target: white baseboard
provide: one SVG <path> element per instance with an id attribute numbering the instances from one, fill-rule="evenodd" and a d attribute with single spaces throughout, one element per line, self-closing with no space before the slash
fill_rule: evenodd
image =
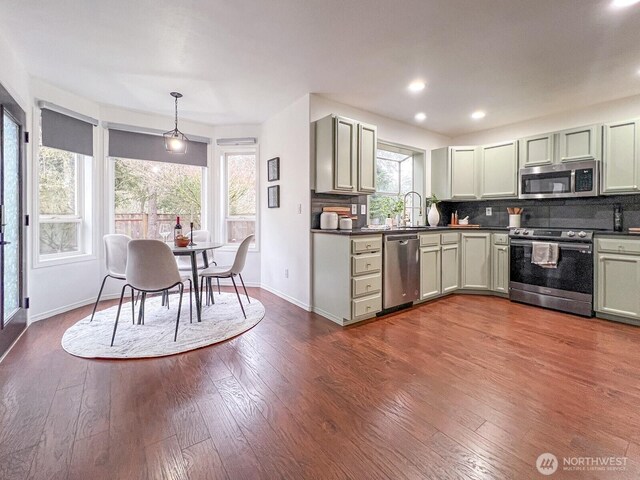
<path id="1" fill-rule="evenodd" d="M 29 315 L 29 324 L 49 318 L 53 316 L 91 304 L 95 303 L 96 298 L 95 297 L 83 300 L 70 304 L 46 311 L 36 315 Z M 120 296 L 119 292 L 115 294 L 102 294 L 101 300 L 119 299 Z"/>
<path id="2" fill-rule="evenodd" d="M 262 283 L 261 288 L 299 307 L 307 311 L 312 311 L 310 306 L 284 293 L 263 284 Z"/>

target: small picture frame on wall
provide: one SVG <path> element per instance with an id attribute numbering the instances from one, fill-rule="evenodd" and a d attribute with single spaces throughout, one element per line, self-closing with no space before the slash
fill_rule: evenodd
<path id="1" fill-rule="evenodd" d="M 268 187 L 268 208 L 280 208 L 280 186 L 278 185 Z"/>
<path id="2" fill-rule="evenodd" d="M 269 182 L 276 181 L 280 179 L 280 166 L 279 168 L 280 159 L 279 157 L 275 157 L 267 161 L 267 168 L 268 180 Z"/>

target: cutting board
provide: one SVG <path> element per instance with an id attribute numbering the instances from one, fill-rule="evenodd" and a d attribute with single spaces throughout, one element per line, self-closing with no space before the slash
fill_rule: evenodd
<path id="1" fill-rule="evenodd" d="M 631 227 L 628 229 L 629 233 L 640 234 L 640 227 Z"/>
<path id="2" fill-rule="evenodd" d="M 351 208 L 349 207 L 341 207 L 337 206 L 339 207 L 323 207 L 323 212 L 332 212 L 336 213 L 340 216 L 345 216 L 350 218 L 353 220 L 358 220 L 358 219 L 357 215 L 352 215 L 351 212 Z"/>
<path id="3" fill-rule="evenodd" d="M 323 207 L 323 212 L 334 212 L 339 214 L 350 215 L 351 215 L 351 208 L 349 207 Z"/>
<path id="4" fill-rule="evenodd" d="M 480 228 L 480 225 L 476 224 L 472 224 L 464 225 L 459 224 L 453 225 L 451 224 L 447 226 L 450 228 L 470 229 L 474 229 Z"/>

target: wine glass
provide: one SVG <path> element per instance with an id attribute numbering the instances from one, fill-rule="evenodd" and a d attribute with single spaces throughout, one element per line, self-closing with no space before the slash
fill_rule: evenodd
<path id="1" fill-rule="evenodd" d="M 162 224 L 160 227 L 159 232 L 165 243 L 168 241 L 168 238 L 171 232 L 168 224 Z"/>

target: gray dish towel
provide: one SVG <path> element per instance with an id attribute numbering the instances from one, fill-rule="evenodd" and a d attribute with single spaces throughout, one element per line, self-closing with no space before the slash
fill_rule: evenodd
<path id="1" fill-rule="evenodd" d="M 544 268 L 557 268 L 559 253 L 559 246 L 557 243 L 541 242 L 532 242 L 532 256 L 531 263 Z"/>

